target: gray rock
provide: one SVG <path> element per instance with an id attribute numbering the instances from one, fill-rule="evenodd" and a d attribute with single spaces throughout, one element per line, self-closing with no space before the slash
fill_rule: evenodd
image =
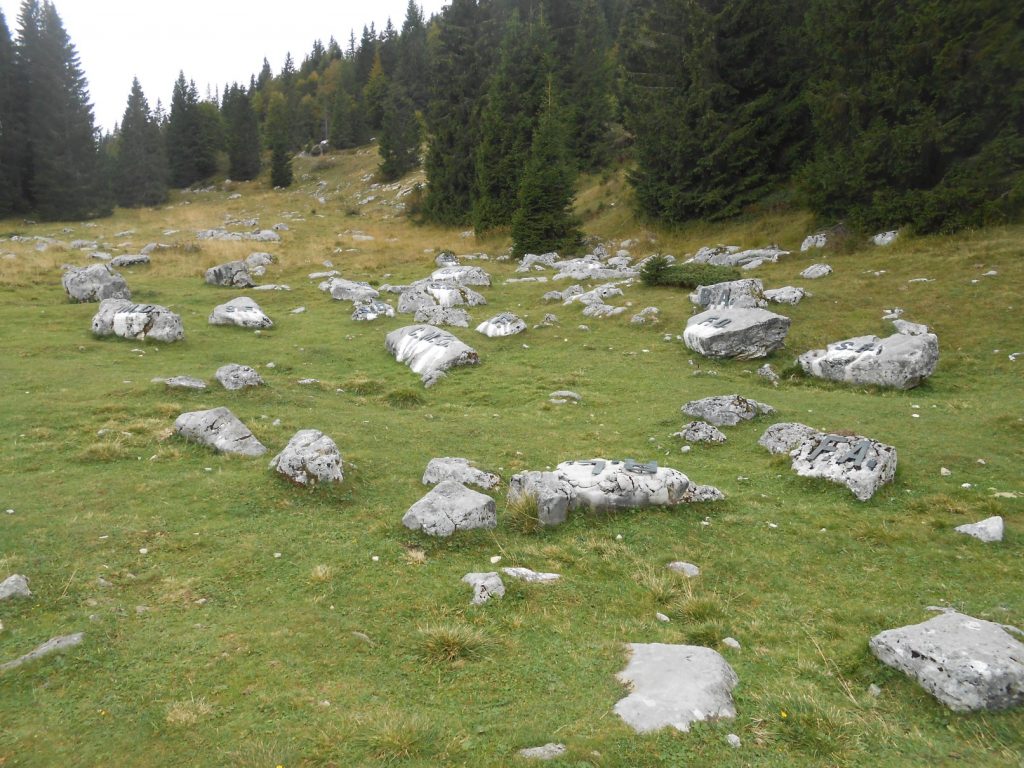
<path id="1" fill-rule="evenodd" d="M 489 496 L 472 490 L 453 480 L 444 480 L 432 489 L 406 512 L 402 520 L 403 524 L 412 530 L 422 530 L 426 535 L 446 537 L 458 531 L 477 529 L 494 529 L 497 524 L 495 501 Z"/>
<path id="2" fill-rule="evenodd" d="M 103 299 L 91 323 L 92 333 L 97 336 L 115 335 L 126 339 L 139 340 L 149 339 L 168 343 L 184 339 L 184 333 L 181 317 L 165 307 L 151 304 L 135 304 L 125 299 Z"/>
<path id="3" fill-rule="evenodd" d="M 893 320 L 893 326 L 897 333 L 906 335 L 917 336 L 925 335 L 931 332 L 928 325 L 911 322 L 897 318 Z"/>
<path id="4" fill-rule="evenodd" d="M 552 760 L 564 755 L 567 751 L 565 744 L 555 743 L 549 743 L 544 745 L 536 747 L 522 749 L 518 751 L 519 756 L 528 760 Z"/>
<path id="5" fill-rule="evenodd" d="M 569 509 L 585 508 L 597 512 L 658 506 L 673 506 L 691 501 L 690 492 L 693 486 L 687 476 L 675 469 L 628 461 L 610 461 L 602 459 L 584 461 L 561 462 L 555 469 L 558 476 L 570 488 Z"/>
<path id="6" fill-rule="evenodd" d="M 456 255 L 451 250 L 444 250 L 435 257 L 435 266 L 440 267 L 444 267 L 459 266 L 459 261 Z"/>
<path id="7" fill-rule="evenodd" d="M 296 432 L 282 451 L 271 460 L 269 467 L 296 484 L 307 486 L 312 486 L 321 483 L 341 483 L 343 479 L 343 460 L 335 441 L 318 430 L 312 429 L 305 429 Z"/>
<path id="8" fill-rule="evenodd" d="M 681 431 L 673 434 L 674 437 L 678 437 L 688 442 L 695 443 L 705 443 L 720 444 L 725 442 L 727 438 L 720 430 L 704 421 L 693 421 L 684 426 Z"/>
<path id="9" fill-rule="evenodd" d="M 573 259 L 557 262 L 554 266 L 558 271 L 552 280 L 579 280 L 583 281 L 636 278 L 639 274 L 639 269 L 630 267 L 622 268 L 609 267 L 596 258 Z"/>
<path id="10" fill-rule="evenodd" d="M 698 286 L 694 292 L 689 295 L 690 301 L 698 306 L 706 308 L 714 308 L 726 306 L 755 308 L 766 306 L 767 302 L 764 296 L 763 282 L 759 279 L 752 278 L 723 282 L 705 286 Z"/>
<path id="11" fill-rule="evenodd" d="M 788 255 L 789 251 L 784 251 L 773 245 L 765 248 L 745 250 L 741 251 L 731 246 L 700 249 L 694 256 L 687 260 L 687 263 L 704 263 L 721 266 L 743 267 L 755 263 L 759 265 L 766 262 L 776 263 L 781 256 Z"/>
<path id="12" fill-rule="evenodd" d="M 637 732 L 646 733 L 670 726 L 687 733 L 692 723 L 711 719 L 734 718 L 736 713 L 730 691 L 739 683 L 736 673 L 720 654 L 709 648 L 695 646 L 654 644 L 629 644 L 632 656 L 626 668 L 616 676 L 633 690 L 628 696 L 615 704 L 614 711 Z"/>
<path id="13" fill-rule="evenodd" d="M 735 734 L 727 734 L 726 740 L 729 745 L 734 748 L 739 748 L 742 746 L 742 742 L 739 736 Z"/>
<path id="14" fill-rule="evenodd" d="M 133 255 L 124 255 L 113 258 L 109 263 L 111 267 L 115 267 L 119 268 L 124 267 L 147 265 L 151 263 L 149 255 L 145 254 L 137 254 Z"/>
<path id="15" fill-rule="evenodd" d="M 546 313 L 543 317 L 541 322 L 533 327 L 540 328 L 556 326 L 560 323 L 557 316 L 551 313 Z"/>
<path id="16" fill-rule="evenodd" d="M 208 410 L 183 413 L 175 420 L 174 432 L 188 440 L 202 444 L 221 452 L 252 456 L 261 456 L 268 450 L 237 417 L 226 406 Z"/>
<path id="17" fill-rule="evenodd" d="M 769 301 L 774 303 L 794 305 L 799 303 L 808 294 L 804 289 L 792 286 L 785 286 L 781 288 L 765 290 L 763 295 Z"/>
<path id="18" fill-rule="evenodd" d="M 212 325 L 235 325 L 247 328 L 264 329 L 273 327 L 273 322 L 251 298 L 243 296 L 231 300 L 214 308 L 208 319 L 208 323 Z"/>
<path id="19" fill-rule="evenodd" d="M 448 266 L 439 268 L 432 273 L 430 279 L 434 281 L 447 282 L 460 286 L 491 286 L 491 277 L 482 267 L 468 266 Z"/>
<path id="20" fill-rule="evenodd" d="M 827 233 L 818 233 L 816 234 L 808 235 L 801 244 L 800 251 L 805 252 L 812 249 L 820 249 L 826 247 L 828 240 Z"/>
<path id="21" fill-rule="evenodd" d="M 205 271 L 205 282 L 210 285 L 239 288 L 250 287 L 254 285 L 245 261 L 238 260 L 215 266 Z"/>
<path id="22" fill-rule="evenodd" d="M 561 578 L 560 574 L 553 573 L 537 572 L 521 567 L 504 567 L 501 571 L 512 578 L 530 583 L 548 583 L 556 581 Z"/>
<path id="23" fill-rule="evenodd" d="M 861 385 L 872 385 L 902 389 L 912 389 L 933 373 L 939 358 L 938 340 L 935 334 L 913 335 L 895 334 L 884 339 L 874 336 L 863 336 L 829 344 L 826 349 L 811 350 L 799 356 L 797 360 L 804 371 L 815 377 Z"/>
<path id="24" fill-rule="evenodd" d="M 775 424 L 769 427 L 758 440 L 758 444 L 765 448 L 772 454 L 789 454 L 809 439 L 821 437 L 822 432 L 800 423 L 784 423 Z"/>
<path id="25" fill-rule="evenodd" d="M 777 386 L 780 380 L 779 375 L 771 365 L 766 363 L 757 369 L 757 375 L 762 378 L 766 379 L 775 386 Z"/>
<path id="26" fill-rule="evenodd" d="M 207 388 L 206 382 L 198 378 L 187 376 L 175 376 L 164 380 L 164 384 L 171 389 L 179 389 L 202 390 Z"/>
<path id="27" fill-rule="evenodd" d="M 948 612 L 916 625 L 883 631 L 871 639 L 869 645 L 872 652 L 880 661 L 912 677 L 926 690 L 953 711 L 966 712 L 1009 709 L 1024 704 L 1024 645 L 1012 636 L 1002 625 L 954 612 Z"/>
<path id="28" fill-rule="evenodd" d="M 860 436 L 849 436 L 819 433 L 809 437 L 796 449 L 791 452 L 793 470 L 800 476 L 826 479 L 848 487 L 860 501 L 867 501 L 879 488 L 893 479 L 897 465 L 897 453 L 894 447 Z"/>
<path id="29" fill-rule="evenodd" d="M 276 261 L 275 257 L 271 254 L 266 252 L 253 252 L 248 255 L 245 260 L 245 263 L 249 269 L 257 267 L 267 267 Z"/>
<path id="30" fill-rule="evenodd" d="M 800 273 L 800 277 L 806 279 L 818 279 L 826 276 L 832 273 L 833 271 L 830 265 L 818 263 L 820 264 L 814 264 L 806 268 Z"/>
<path id="31" fill-rule="evenodd" d="M 515 314 L 510 312 L 503 312 L 479 324 L 475 330 L 490 338 L 501 337 L 505 337 L 518 334 L 526 330 L 527 327 L 525 322 Z"/>
<path id="32" fill-rule="evenodd" d="M 567 296 L 563 291 L 563 304 L 568 305 L 574 303 L 578 303 L 586 305 L 591 305 L 604 304 L 606 299 L 624 295 L 622 291 L 615 283 L 604 284 L 586 292 L 574 292 Z"/>
<path id="33" fill-rule="evenodd" d="M 289 291 L 291 290 L 290 286 L 283 284 L 262 284 L 253 287 L 252 290 L 257 291 Z"/>
<path id="34" fill-rule="evenodd" d="M 18 658 L 0 665 L 0 672 L 4 672 L 40 658 L 80 645 L 84 639 L 84 633 L 79 632 L 69 635 L 55 637 L 47 641 L 26 654 Z"/>
<path id="35" fill-rule="evenodd" d="M 62 284 L 69 299 L 75 302 L 95 302 L 107 299 L 119 299 L 126 300 L 131 298 L 131 293 L 124 278 L 107 264 L 97 264 L 82 268 L 69 267 L 62 275 Z"/>
<path id="36" fill-rule="evenodd" d="M 0 601 L 7 600 L 13 598 L 29 598 L 32 594 L 28 586 L 28 579 L 23 575 L 17 574 L 13 574 L 0 583 Z"/>
<path id="37" fill-rule="evenodd" d="M 227 364 L 217 369 L 215 377 L 226 390 L 239 390 L 250 387 L 262 386 L 265 382 L 257 371 L 249 366 L 237 364 Z"/>
<path id="38" fill-rule="evenodd" d="M 1003 540 L 1004 532 L 1004 522 L 1002 516 L 992 516 L 976 523 L 957 526 L 956 531 L 973 537 L 987 543 L 999 542 Z"/>
<path id="39" fill-rule="evenodd" d="M 743 360 L 765 357 L 783 346 L 790 326 L 790 318 L 757 308 L 742 308 L 733 306 L 707 310 L 690 318 L 683 334 L 683 340 L 687 347 L 705 356 L 719 358 L 735 358 Z"/>
<path id="40" fill-rule="evenodd" d="M 529 471 L 515 474 L 510 480 L 507 498 L 511 502 L 524 497 L 533 497 L 536 501 L 538 518 L 542 526 L 555 526 L 565 522 L 568 516 L 569 504 L 573 497 L 573 488 L 556 472 Z"/>
<path id="41" fill-rule="evenodd" d="M 493 597 L 502 598 L 505 593 L 505 587 L 499 575 L 495 572 L 473 572 L 465 575 L 461 580 L 473 587 L 474 594 L 471 604 L 476 605 L 481 605 L 487 602 Z"/>
<path id="42" fill-rule="evenodd" d="M 651 306 L 645 308 L 632 317 L 630 321 L 632 325 L 638 325 L 655 324 L 659 322 L 659 308 Z"/>
<path id="43" fill-rule="evenodd" d="M 621 314 L 626 311 L 626 307 L 617 307 L 602 303 L 593 303 L 585 306 L 583 313 L 584 317 L 599 318 L 605 318 Z"/>
<path id="44" fill-rule="evenodd" d="M 414 373 L 419 374 L 426 387 L 431 386 L 442 377 L 445 371 L 457 366 L 479 364 L 479 357 L 477 352 L 448 332 L 430 325 L 412 325 L 397 329 L 387 335 L 385 345 L 387 351 L 395 357 L 398 362 L 408 365 Z"/>
<path id="45" fill-rule="evenodd" d="M 877 246 L 887 246 L 892 244 L 898 237 L 898 230 L 891 231 L 888 231 L 874 235 L 871 239 L 872 243 Z"/>
<path id="46" fill-rule="evenodd" d="M 693 564 L 682 561 L 674 561 L 666 565 L 667 569 L 683 574 L 689 578 L 693 578 L 700 575 L 700 568 Z"/>
<path id="47" fill-rule="evenodd" d="M 319 289 L 330 294 L 333 299 L 341 301 L 352 301 L 357 302 L 375 299 L 379 298 L 379 292 L 367 283 L 349 280 L 337 277 L 332 277 L 318 285 Z"/>
<path id="48" fill-rule="evenodd" d="M 521 260 L 515 271 L 518 273 L 530 272 L 531 270 L 540 269 L 551 267 L 560 259 L 557 253 L 552 252 L 540 255 L 534 254 L 525 254 Z"/>
<path id="49" fill-rule="evenodd" d="M 549 397 L 549 402 L 556 404 L 565 404 L 570 402 L 577 403 L 581 402 L 582 398 L 579 394 L 573 391 L 565 390 L 561 390 L 550 393 Z"/>
<path id="50" fill-rule="evenodd" d="M 421 481 L 425 485 L 433 485 L 446 480 L 453 480 L 464 485 L 475 485 L 488 491 L 500 484 L 500 478 L 495 474 L 482 471 L 472 466 L 467 459 L 455 457 L 432 458 L 426 468 Z"/>
<path id="51" fill-rule="evenodd" d="M 681 411 L 693 417 L 702 419 L 716 426 L 734 426 L 744 420 L 751 420 L 761 415 L 769 415 L 775 413 L 775 409 L 768 405 L 733 394 L 734 395 L 716 396 L 688 402 L 682 406 Z"/>
<path id="52" fill-rule="evenodd" d="M 741 645 L 739 641 L 732 637 L 726 637 L 721 641 L 723 645 L 734 650 L 738 650 L 741 649 Z"/>
<path id="53" fill-rule="evenodd" d="M 421 309 L 436 306 L 444 307 L 467 306 L 480 306 L 486 304 L 486 299 L 481 295 L 470 288 L 447 282 L 429 280 L 417 282 L 409 286 L 400 294 L 398 308 L 399 313 L 414 313 Z"/>
<path id="54" fill-rule="evenodd" d="M 430 306 L 423 307 L 415 311 L 414 320 L 418 323 L 423 323 L 436 326 L 443 325 L 457 327 L 468 328 L 470 317 L 465 309 L 450 307 L 443 307 L 431 304 Z"/>
<path id="55" fill-rule="evenodd" d="M 371 300 L 365 300 L 355 305 L 351 318 L 353 321 L 364 322 L 373 321 L 381 317 L 390 318 L 395 316 L 395 309 L 389 304 L 379 300 L 373 299 Z"/>

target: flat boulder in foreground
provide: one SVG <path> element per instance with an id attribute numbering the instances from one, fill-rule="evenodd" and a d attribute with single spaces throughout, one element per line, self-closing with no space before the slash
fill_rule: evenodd
<path id="1" fill-rule="evenodd" d="M 473 365 L 480 363 L 478 353 L 449 332 L 430 325 L 412 325 L 397 329 L 387 335 L 385 345 L 387 351 L 395 357 L 398 362 L 404 363 L 415 373 L 419 374 L 425 386 L 430 387 L 444 376 L 445 372 L 454 366 Z"/>
<path id="2" fill-rule="evenodd" d="M 174 426 L 175 433 L 189 440 L 210 447 L 219 452 L 251 456 L 261 456 L 268 450 L 237 417 L 227 407 L 219 407 L 209 410 L 183 413 L 176 420 Z"/>
<path id="3" fill-rule="evenodd" d="M 113 335 L 132 340 L 147 340 L 170 342 L 178 341 L 184 338 L 183 324 L 180 316 L 163 306 L 152 304 L 135 304 L 128 300 L 112 298 L 101 301 L 97 312 L 92 319 L 91 327 L 93 334 L 100 337 Z"/>
<path id="4" fill-rule="evenodd" d="M 915 335 L 897 333 L 883 339 L 876 336 L 862 336 L 828 344 L 826 348 L 809 351 L 799 356 L 798 361 L 804 371 L 815 377 L 854 384 L 906 389 L 915 387 L 932 374 L 938 362 L 939 352 L 937 335 L 930 333 Z"/>

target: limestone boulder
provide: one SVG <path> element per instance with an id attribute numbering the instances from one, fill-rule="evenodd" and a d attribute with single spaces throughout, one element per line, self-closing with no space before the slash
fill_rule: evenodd
<path id="1" fill-rule="evenodd" d="M 180 316 L 163 306 L 151 304 L 135 304 L 125 299 L 104 299 L 92 319 L 91 328 L 94 335 L 102 337 L 112 335 L 134 340 L 144 340 L 148 339 L 167 343 L 182 340 L 184 336 L 183 324 Z"/>
<path id="2" fill-rule="evenodd" d="M 818 263 L 820 264 L 814 264 L 806 268 L 800 273 L 800 277 L 804 279 L 819 279 L 832 273 L 833 271 L 830 265 Z"/>
<path id="3" fill-rule="evenodd" d="M 625 669 L 616 676 L 632 690 L 630 694 L 615 704 L 614 711 L 638 733 L 650 733 L 669 726 L 686 733 L 694 722 L 737 717 L 731 693 L 739 681 L 735 672 L 725 659 L 713 649 L 697 646 L 651 643 L 647 644 L 629 644 L 631 657 Z"/>
<path id="4" fill-rule="evenodd" d="M 95 264 L 84 268 L 69 267 L 62 275 L 62 284 L 69 299 L 74 302 L 97 302 L 107 299 L 118 299 L 127 300 L 131 298 L 131 293 L 126 282 L 122 276 L 107 264 Z"/>
<path id="5" fill-rule="evenodd" d="M 765 307 L 767 303 L 764 294 L 763 282 L 759 279 L 752 278 L 733 281 L 728 281 L 705 286 L 698 286 L 694 292 L 689 295 L 690 301 L 698 306 L 706 308 L 714 308 L 727 306 L 738 307 Z"/>
<path id="6" fill-rule="evenodd" d="M 491 286 L 491 277 L 482 267 L 468 266 L 445 266 L 437 269 L 431 275 L 431 280 L 443 282 L 449 282 L 461 286 Z"/>
<path id="7" fill-rule="evenodd" d="M 536 501 L 537 515 L 541 525 L 547 527 L 560 525 L 567 520 L 570 503 L 574 496 L 573 488 L 559 473 L 547 471 L 526 471 L 514 475 L 510 480 L 507 498 L 511 502 L 524 498 L 531 498 Z"/>
<path id="8" fill-rule="evenodd" d="M 170 389 L 181 389 L 201 391 L 207 389 L 207 384 L 204 380 L 189 376 L 182 375 L 156 381 L 161 381 Z"/>
<path id="9" fill-rule="evenodd" d="M 762 415 L 769 415 L 775 413 L 775 409 L 769 405 L 750 399 L 742 397 L 736 394 L 721 396 L 715 396 L 687 402 L 681 409 L 686 414 L 706 421 L 715 426 L 734 426 L 742 421 L 751 420 Z"/>
<path id="10" fill-rule="evenodd" d="M 205 282 L 210 285 L 237 288 L 253 287 L 254 283 L 249 272 L 246 262 L 238 260 L 212 267 L 205 272 Z"/>
<path id="11" fill-rule="evenodd" d="M 502 598 L 505 593 L 505 588 L 501 578 L 497 572 L 474 572 L 465 574 L 461 581 L 472 586 L 474 594 L 471 601 L 471 605 L 481 605 L 487 602 L 493 597 Z"/>
<path id="12" fill-rule="evenodd" d="M 828 243 L 828 234 L 823 232 L 809 235 L 802 241 L 800 249 L 801 252 L 805 252 L 813 249 L 820 249 L 825 248 Z"/>
<path id="13" fill-rule="evenodd" d="M 174 422 L 174 432 L 188 440 L 210 447 L 219 452 L 251 456 L 261 456 L 268 450 L 237 417 L 227 407 L 220 407 L 209 410 L 183 413 Z"/>
<path id="14" fill-rule="evenodd" d="M 881 632 L 870 640 L 869 645 L 872 653 L 885 664 L 905 673 L 951 710 L 961 712 L 1005 710 L 1024 704 L 1024 645 L 1002 625 L 955 612 L 947 612 L 922 623 Z M 1020 636 L 1022 630 L 1011 628 Z"/>
<path id="15" fill-rule="evenodd" d="M 467 485 L 475 485 L 486 490 L 494 489 L 500 482 L 500 478 L 496 474 L 483 471 L 472 466 L 468 459 L 455 457 L 432 458 L 426 468 L 421 481 L 425 485 L 435 485 L 446 480 L 452 480 Z"/>
<path id="16" fill-rule="evenodd" d="M 458 258 L 455 253 L 449 250 L 442 250 L 435 258 L 435 266 L 441 268 L 446 267 L 459 266 L 460 263 Z"/>
<path id="17" fill-rule="evenodd" d="M 109 266 L 117 268 L 139 266 L 147 265 L 151 263 L 150 256 L 145 254 L 132 254 L 130 255 L 122 255 L 114 258 L 109 262 Z"/>
<path id="18" fill-rule="evenodd" d="M 28 579 L 24 575 L 18 574 L 13 574 L 0 582 L 0 601 L 16 598 L 30 598 L 32 594 L 28 586 Z"/>
<path id="19" fill-rule="evenodd" d="M 720 444 L 725 442 L 727 438 L 720 430 L 704 421 L 692 421 L 683 427 L 683 429 L 673 435 L 691 443 L 703 443 Z"/>
<path id="20" fill-rule="evenodd" d="M 420 530 L 429 536 L 448 537 L 458 531 L 478 529 L 494 529 L 497 525 L 495 501 L 489 496 L 472 490 L 453 480 L 444 480 L 432 489 L 406 512 L 401 522 L 410 530 Z"/>
<path id="21" fill-rule="evenodd" d="M 311 486 L 323 483 L 341 483 L 343 479 L 343 459 L 335 442 L 321 431 L 313 429 L 306 429 L 296 432 L 282 451 L 271 460 L 269 467 L 295 484 L 306 486 Z"/>
<path id="22" fill-rule="evenodd" d="M 873 385 L 890 388 L 909 389 L 917 386 L 934 372 L 939 358 L 938 338 L 933 334 L 910 335 L 898 333 L 883 339 L 876 336 L 862 336 L 828 344 L 826 349 L 811 350 L 797 357 L 803 371 L 814 377 L 860 385 Z"/>
<path id="23" fill-rule="evenodd" d="M 788 255 L 788 251 L 782 250 L 773 245 L 764 248 L 744 250 L 739 250 L 734 247 L 722 246 L 700 249 L 694 256 L 687 260 L 687 263 L 705 263 L 720 266 L 743 267 L 777 262 L 780 257 Z"/>
<path id="24" fill-rule="evenodd" d="M 414 283 L 407 287 L 400 295 L 398 305 L 398 313 L 414 313 L 424 308 L 437 307 L 480 306 L 486 304 L 486 299 L 480 294 L 467 287 L 444 281 L 427 280 Z"/>
<path id="25" fill-rule="evenodd" d="M 992 516 L 976 523 L 961 525 L 954 528 L 957 532 L 974 537 L 985 543 L 991 543 L 1003 541 L 1004 531 L 1004 522 L 1002 516 Z"/>
<path id="26" fill-rule="evenodd" d="M 785 422 L 774 424 L 768 427 L 757 443 L 774 455 L 789 454 L 807 440 L 822 436 L 821 432 L 803 424 Z"/>
<path id="27" fill-rule="evenodd" d="M 249 366 L 231 363 L 220 367 L 215 373 L 215 377 L 225 389 L 234 391 L 252 387 L 262 386 L 265 382 L 257 371 Z"/>
<path id="28" fill-rule="evenodd" d="M 768 289 L 764 291 L 764 297 L 769 301 L 774 303 L 794 305 L 799 303 L 808 294 L 804 289 L 793 286 L 785 286 L 777 289 Z"/>
<path id="29" fill-rule="evenodd" d="M 368 322 L 376 320 L 380 318 L 390 318 L 395 316 L 395 310 L 389 303 L 375 299 L 364 300 L 356 304 L 352 313 L 351 320 L 359 322 Z"/>
<path id="30" fill-rule="evenodd" d="M 271 254 L 266 252 L 253 252 L 248 255 L 244 261 L 248 269 L 260 268 L 264 268 L 272 264 L 276 261 L 275 257 Z"/>
<path id="31" fill-rule="evenodd" d="M 208 319 L 209 325 L 235 325 L 246 328 L 259 329 L 273 328 L 273 322 L 251 298 L 243 296 L 231 300 L 214 308 Z"/>
<path id="32" fill-rule="evenodd" d="M 797 448 L 791 452 L 793 470 L 800 476 L 826 479 L 832 482 L 844 485 L 861 501 L 869 500 L 879 488 L 893 479 L 897 466 L 897 452 L 895 448 L 862 436 L 818 433 L 810 436 Z"/>
<path id="33" fill-rule="evenodd" d="M 765 357 L 783 346 L 790 326 L 790 318 L 759 308 L 743 308 L 734 305 L 707 310 L 689 318 L 682 338 L 688 348 L 705 356 L 717 358 L 734 358 L 744 360 Z"/>
<path id="34" fill-rule="evenodd" d="M 449 332 L 430 325 L 412 325 L 397 329 L 388 334 L 385 341 L 385 349 L 395 357 L 398 362 L 408 365 L 413 372 L 419 374 L 427 388 L 443 377 L 445 372 L 453 367 L 479 364 L 478 353 Z"/>
<path id="35" fill-rule="evenodd" d="M 468 328 L 470 317 L 466 310 L 460 308 L 444 307 L 433 304 L 416 310 L 414 317 L 415 322 L 438 326 L 443 325 L 457 327 Z"/>
<path id="36" fill-rule="evenodd" d="M 660 467 L 653 463 L 643 464 L 633 461 L 619 461 L 599 459 L 564 462 L 555 467 L 557 474 L 571 488 L 570 509 L 585 508 L 595 512 L 652 507 L 674 506 L 688 501 L 687 493 L 692 484 L 686 475 L 672 468 Z"/>
<path id="37" fill-rule="evenodd" d="M 503 312 L 481 323 L 476 327 L 476 331 L 490 338 L 503 337 L 519 334 L 526 330 L 527 327 L 525 322 L 515 314 L 510 312 Z"/>
<path id="38" fill-rule="evenodd" d="M 319 289 L 330 294 L 333 299 L 341 301 L 351 301 L 358 302 L 376 299 L 380 296 L 378 291 L 367 283 L 358 281 L 353 281 L 338 277 L 332 277 L 318 285 Z"/>

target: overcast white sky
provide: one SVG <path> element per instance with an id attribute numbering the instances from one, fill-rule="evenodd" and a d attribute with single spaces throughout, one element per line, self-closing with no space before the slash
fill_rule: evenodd
<path id="1" fill-rule="evenodd" d="M 318 38 L 326 45 L 332 34 L 345 49 L 352 29 L 358 39 L 364 26 L 373 22 L 379 32 L 390 17 L 395 28 L 400 31 L 409 0 L 54 0 L 55 6 L 80 57 L 82 69 L 87 77 L 97 125 L 110 132 L 123 115 L 133 77 L 137 77 L 152 108 L 159 97 L 169 109 L 170 95 L 179 70 L 196 83 L 202 97 L 229 82 L 248 84 L 250 75 L 258 73 L 266 57 L 276 75 L 290 51 L 297 67 Z M 21 0 L 0 0 L 0 5 L 13 38 L 17 37 Z M 416 0 L 427 20 L 450 0 Z"/>

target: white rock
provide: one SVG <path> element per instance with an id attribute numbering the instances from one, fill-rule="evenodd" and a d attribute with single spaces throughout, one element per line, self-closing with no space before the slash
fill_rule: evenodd
<path id="1" fill-rule="evenodd" d="M 998 542 L 1003 541 L 1004 531 L 1004 522 L 1002 516 L 992 516 L 976 523 L 962 525 L 955 528 L 956 531 L 973 537 L 987 543 Z"/>
<path id="2" fill-rule="evenodd" d="M 500 477 L 496 474 L 482 471 L 472 466 L 468 459 L 463 458 L 445 457 L 431 459 L 424 472 L 421 482 L 425 485 L 435 485 L 445 480 L 452 480 L 467 485 L 475 485 L 488 491 L 500 484 Z"/>
<path id="3" fill-rule="evenodd" d="M 487 602 L 493 597 L 503 597 L 505 593 L 505 587 L 499 575 L 495 572 L 485 573 L 468 573 L 461 580 L 474 588 L 474 594 L 471 604 L 476 605 L 481 605 Z"/>
<path id="4" fill-rule="evenodd" d="M 669 563 L 666 567 L 670 570 L 683 574 L 689 578 L 693 578 L 699 576 L 701 571 L 699 567 L 690 563 L 682 561 L 674 561 Z"/>
<path id="5" fill-rule="evenodd" d="M 402 521 L 405 526 L 413 530 L 421 530 L 428 535 L 446 537 L 456 532 L 480 528 L 491 529 L 497 527 L 497 520 L 495 502 L 490 496 L 474 491 L 453 480 L 444 480 L 413 505 L 404 515 Z"/>
<path id="6" fill-rule="evenodd" d="M 262 329 L 273 327 L 273 322 L 251 298 L 242 296 L 215 307 L 208 319 L 209 325 L 235 325 L 247 328 Z"/>
<path id="7" fill-rule="evenodd" d="M 305 429 L 295 433 L 282 452 L 272 459 L 268 466 L 298 485 L 310 486 L 322 483 L 339 483 L 343 481 L 343 460 L 335 442 L 319 430 Z"/>
<path id="8" fill-rule="evenodd" d="M 13 598 L 29 598 L 32 594 L 28 586 L 28 579 L 24 575 L 18 574 L 13 574 L 0 583 L 0 601 L 7 600 Z"/>
<path id="9" fill-rule="evenodd" d="M 502 572 L 513 578 L 531 583 L 548 583 L 556 581 L 561 578 L 560 574 L 554 573 L 536 572 L 526 568 L 520 567 L 508 567 L 502 568 Z"/>

